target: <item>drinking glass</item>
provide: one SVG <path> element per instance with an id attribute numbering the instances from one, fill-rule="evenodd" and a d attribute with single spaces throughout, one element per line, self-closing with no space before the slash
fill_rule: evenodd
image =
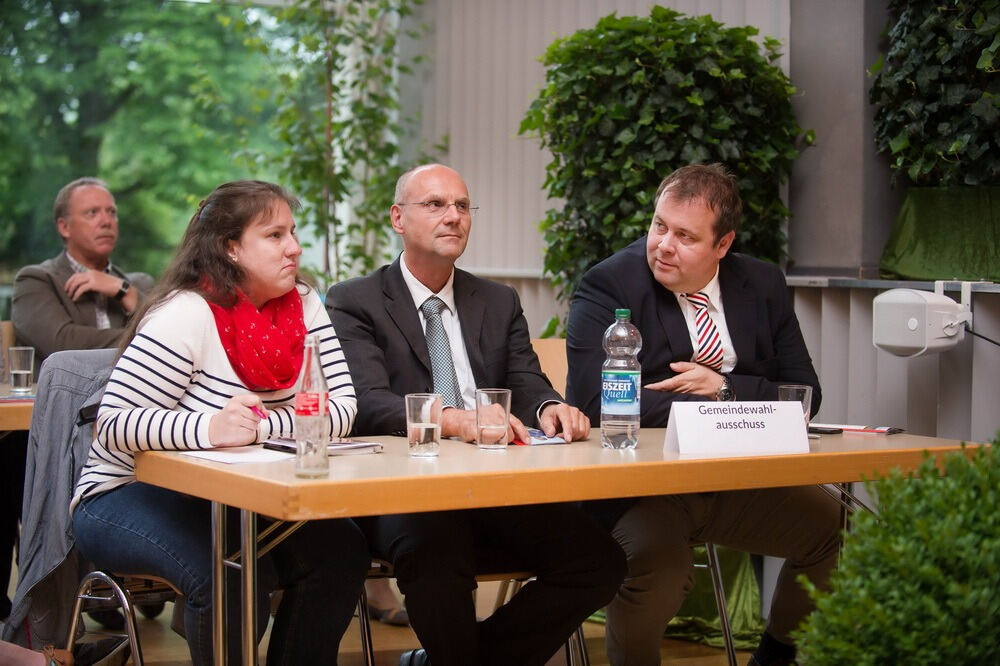
<path id="1" fill-rule="evenodd" d="M 778 397 L 779 401 L 797 401 L 801 403 L 806 427 L 808 428 L 810 418 L 812 389 L 811 385 L 791 384 L 778 385 Z"/>
<path id="2" fill-rule="evenodd" d="M 8 348 L 8 359 L 10 388 L 12 393 L 26 394 L 31 392 L 33 372 L 34 348 L 29 346 L 16 346 Z"/>
<path id="3" fill-rule="evenodd" d="M 511 391 L 507 389 L 498 389 L 488 388 L 476 390 L 477 445 L 482 449 L 491 450 L 505 450 L 507 445 L 507 433 L 509 422 Z"/>
<path id="4" fill-rule="evenodd" d="M 405 403 L 409 451 L 410 456 L 419 457 L 437 457 L 439 452 L 441 433 L 441 422 L 443 406 L 442 395 L 433 393 L 414 393 L 405 395 Z"/>

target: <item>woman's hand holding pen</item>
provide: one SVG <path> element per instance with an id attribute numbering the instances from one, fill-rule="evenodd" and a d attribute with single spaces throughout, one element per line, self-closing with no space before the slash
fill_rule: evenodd
<path id="1" fill-rule="evenodd" d="M 231 398 L 223 409 L 212 416 L 209 423 L 209 441 L 215 447 L 229 447 L 246 445 L 257 441 L 259 421 L 268 418 L 261 399 L 255 394 L 247 393 L 238 395 Z"/>

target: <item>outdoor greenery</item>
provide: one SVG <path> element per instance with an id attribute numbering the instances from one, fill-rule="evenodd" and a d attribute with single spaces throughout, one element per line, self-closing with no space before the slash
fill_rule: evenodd
<path id="1" fill-rule="evenodd" d="M 248 44 L 268 59 L 277 70 L 280 85 L 261 95 L 279 106 L 274 125 L 281 149 L 269 157 L 256 150 L 257 156 L 276 165 L 283 181 L 291 183 L 306 205 L 297 222 L 311 229 L 322 241 L 321 281 L 336 280 L 367 272 L 392 258 L 391 232 L 386 213 L 392 202 L 395 182 L 404 168 L 399 164 L 400 142 L 407 129 L 400 116 L 399 77 L 411 74 L 409 64 L 401 62 L 398 53 L 400 36 L 419 37 L 417 33 L 403 29 L 404 21 L 423 0 L 356 0 L 334 3 L 323 0 L 296 0 L 279 9 L 273 17 L 258 13 L 232 25 Z"/>
<path id="2" fill-rule="evenodd" d="M 318 278 L 322 282 L 364 272 L 388 259 L 391 248 L 387 215 L 399 171 L 399 145 L 407 126 L 400 117 L 399 79 L 410 71 L 398 56 L 399 39 L 418 36 L 403 28 L 419 0 L 292 1 L 276 7 L 158 0 L 15 0 L 0 4 L 0 232 L 0 282 L 8 282 L 19 267 L 54 255 L 62 245 L 51 220 L 51 204 L 59 187 L 80 175 L 94 175 L 106 179 L 118 203 L 121 234 L 113 260 L 126 269 L 160 274 L 199 200 L 221 182 L 246 177 L 273 180 L 289 187 L 305 204 L 297 220 L 305 243 L 320 239 Z"/>
<path id="3" fill-rule="evenodd" d="M 8 0 L 0 4 L 0 272 L 10 277 L 19 266 L 52 256 L 62 247 L 50 214 L 54 196 L 61 185 L 85 174 L 105 178 L 118 202 L 121 232 L 114 260 L 127 270 L 144 270 L 158 275 L 200 199 L 220 182 L 246 176 L 269 177 L 269 172 L 254 165 L 234 163 L 233 155 L 245 142 L 265 151 L 273 143 L 267 122 L 275 107 L 254 92 L 277 85 L 259 55 L 244 48 L 240 38 L 216 19 L 239 17 L 240 7 L 150 0 Z"/>
<path id="4" fill-rule="evenodd" d="M 803 666 L 903 664 L 1000 664 L 1000 457 L 997 438 L 991 448 L 982 447 L 972 455 L 952 454 L 943 459 L 943 476 L 929 458 L 913 476 L 896 473 L 868 485 L 879 495 L 879 515 L 859 513 L 844 545 L 839 567 L 832 575 L 830 593 L 819 593 L 804 579 L 818 605 L 798 632 L 799 661 Z"/>
<path id="5" fill-rule="evenodd" d="M 875 137 L 879 150 L 889 155 L 895 178 L 901 171 L 916 185 L 1000 185 L 1000 0 L 891 0 L 889 9 L 895 18 L 888 30 L 888 52 L 870 69 L 875 76 L 870 93 L 871 103 L 879 105 L 875 117 Z"/>
<path id="6" fill-rule="evenodd" d="M 546 83 L 521 122 L 520 132 L 536 134 L 552 153 L 544 185 L 550 197 L 561 201 L 561 207 L 550 209 L 541 223 L 546 245 L 544 265 L 562 300 L 568 300 L 587 268 L 644 234 L 651 220 L 654 193 L 661 179 L 677 167 L 693 163 L 722 162 L 737 175 L 747 211 L 735 243 L 736 250 L 777 262 L 783 256 L 785 243 L 782 227 L 789 214 L 778 192 L 799 152 L 798 143 L 812 140 L 811 132 L 804 133 L 795 120 L 790 99 L 795 90 L 774 62 L 779 58 L 779 42 L 767 36 L 758 44 L 755 27 L 726 27 L 709 16 L 688 17 L 669 9 L 654 6 L 648 18 L 606 16 L 596 26 L 554 41 L 541 59 L 546 68 Z"/>

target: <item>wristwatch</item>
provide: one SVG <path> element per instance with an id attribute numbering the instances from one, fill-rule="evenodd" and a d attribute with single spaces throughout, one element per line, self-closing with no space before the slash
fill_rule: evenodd
<path id="1" fill-rule="evenodd" d="M 735 400 L 735 394 L 729 374 L 722 374 L 723 382 L 716 394 L 716 401 L 731 401 Z"/>
<path id="2" fill-rule="evenodd" d="M 115 294 L 113 298 L 118 301 L 121 301 L 127 294 L 131 286 L 129 279 L 123 279 L 119 291 Z"/>

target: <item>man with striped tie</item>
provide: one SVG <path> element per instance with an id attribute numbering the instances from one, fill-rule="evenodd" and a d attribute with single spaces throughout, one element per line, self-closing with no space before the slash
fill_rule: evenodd
<path id="1" fill-rule="evenodd" d="M 665 428 L 673 400 L 776 400 L 778 383 L 806 383 L 813 387 L 813 414 L 820 405 L 820 387 L 791 304 L 783 274 L 776 266 L 730 251 L 743 210 L 735 180 L 720 164 L 684 166 L 665 178 L 657 190 L 649 233 L 588 271 L 573 298 L 568 323 L 568 400 L 588 414 L 595 425 L 599 422 L 603 330 L 612 322 L 614 308 L 629 308 L 644 340 L 639 358 L 642 368 L 641 425 Z M 776 589 L 766 631 L 750 665 L 791 664 L 796 653 L 789 633 L 812 608 L 807 596 L 795 578 L 802 573 L 822 587 L 835 564 L 839 545 L 839 509 L 818 487 L 800 487 L 654 497 L 603 503 L 594 507 L 613 528 L 629 559 L 629 574 L 608 609 L 607 646 L 611 664 L 658 664 L 662 634 L 693 584 L 691 544 L 707 541 L 751 552 L 786 558 Z"/>

